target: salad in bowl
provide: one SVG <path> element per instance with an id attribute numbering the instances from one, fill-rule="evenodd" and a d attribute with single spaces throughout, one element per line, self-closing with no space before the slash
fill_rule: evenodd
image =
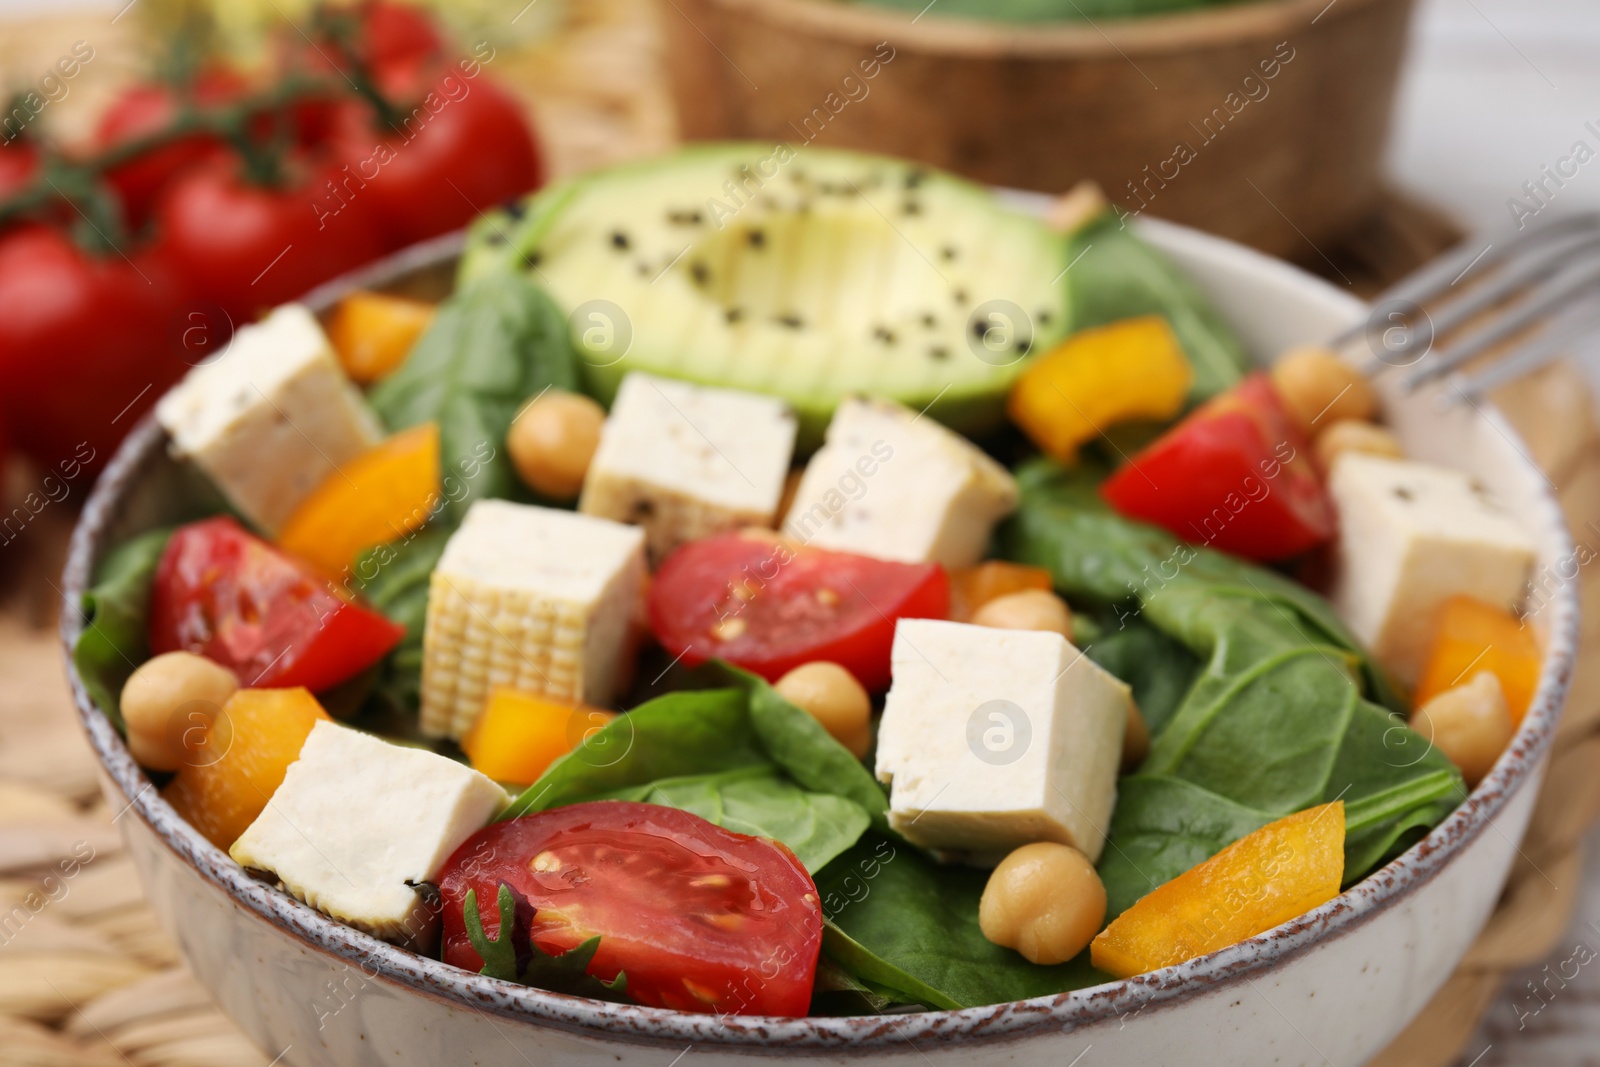
<path id="1" fill-rule="evenodd" d="M 326 308 L 276 307 L 161 399 L 154 417 L 189 521 L 146 524 L 101 554 L 72 638 L 75 675 L 174 813 L 214 847 L 205 860 L 425 963 L 561 994 L 726 1019 L 951 1012 L 1062 995 L 1185 965 L 1315 913 L 1426 837 L 1496 765 L 1541 691 L 1545 639 L 1519 613 L 1542 546 L 1513 505 L 1461 470 L 1407 455 L 1373 387 L 1334 351 L 1302 346 L 1256 372 L 1226 321 L 1176 265 L 1086 193 L 1063 198 L 1043 217 L 927 167 L 852 153 L 722 144 L 581 177 L 485 216 L 469 232 L 443 299 L 354 290 Z"/>

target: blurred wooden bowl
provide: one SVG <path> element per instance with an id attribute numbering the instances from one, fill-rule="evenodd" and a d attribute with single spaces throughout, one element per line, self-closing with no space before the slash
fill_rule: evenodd
<path id="1" fill-rule="evenodd" d="M 937 18 L 937 5 L 925 14 L 822 0 L 664 0 L 661 10 L 681 134 L 685 139 L 755 138 L 876 151 L 915 158 L 994 184 L 1054 192 L 1092 178 L 1123 211 L 1157 214 L 1291 258 L 1306 259 L 1372 210 L 1413 0 L 1273 0 L 1173 14 L 1090 23 L 1012 24 Z"/>

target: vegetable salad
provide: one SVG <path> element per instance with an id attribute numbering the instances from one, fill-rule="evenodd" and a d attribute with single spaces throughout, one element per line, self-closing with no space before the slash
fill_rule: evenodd
<path id="1" fill-rule="evenodd" d="M 1167 967 L 1265 931 L 1326 902 L 1418 840 L 1492 767 L 1531 701 L 1541 649 L 1515 613 L 1534 547 L 1506 511 L 1457 471 L 1406 459 L 1369 386 L 1333 352 L 1305 347 L 1250 373 L 1241 346 L 1187 278 L 1107 214 L 1065 231 L 1006 215 L 1008 247 L 1045 266 L 1082 262 L 1052 284 L 977 290 L 981 274 L 1005 283 L 1006 260 L 964 267 L 970 219 L 1008 211 L 979 191 L 920 167 L 810 149 L 747 214 L 718 222 L 693 207 L 696 175 L 766 172 L 756 145 L 693 151 L 571 182 L 489 219 L 470 238 L 457 290 L 439 305 L 358 292 L 321 317 L 287 304 L 244 329 L 219 360 L 193 370 L 156 408 L 178 461 L 208 477 L 222 506 L 131 539 L 102 560 L 74 662 L 164 799 L 235 861 L 325 914 L 448 964 L 557 991 L 687 1011 L 785 1016 L 958 1008 L 1051 994 Z M 862 258 L 886 239 L 874 195 L 948 237 L 932 258 Z M 649 358 L 596 368 L 605 346 L 583 328 L 598 304 L 620 311 Z M 957 403 L 928 388 L 942 362 L 971 358 Z M 986 317 L 1008 291 L 1030 299 L 998 342 Z M 690 242 L 674 263 L 632 258 L 672 231 Z"/>

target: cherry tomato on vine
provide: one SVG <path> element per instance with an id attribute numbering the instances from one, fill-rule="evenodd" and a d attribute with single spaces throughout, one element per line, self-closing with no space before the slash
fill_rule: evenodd
<path id="1" fill-rule="evenodd" d="M 396 98 L 420 101 L 402 116 L 398 128 L 379 129 L 369 120 L 349 123 L 337 138 L 336 151 L 352 173 L 367 183 L 359 195 L 369 198 L 390 235 L 404 245 L 453 230 L 474 220 L 480 212 L 539 186 L 544 178 L 543 160 L 520 104 L 480 72 L 471 78 L 457 65 L 414 96 L 396 93 Z"/>
<path id="2" fill-rule="evenodd" d="M 528 930 L 521 931 L 542 951 L 558 955 L 597 935 L 601 938 L 587 972 L 607 982 L 625 972 L 627 997 L 645 1005 L 705 1013 L 800 1016 L 808 1011 L 821 946 L 822 916 L 816 885 L 793 853 L 774 841 L 729 831 L 686 811 L 657 805 L 615 800 L 580 803 L 489 825 L 462 844 L 437 877 L 443 904 L 443 960 L 476 972 L 484 965 L 465 932 L 464 908 L 467 891 L 473 891 L 486 935 L 494 939 L 499 933 L 498 892 L 503 882 L 531 908 Z"/>
<path id="3" fill-rule="evenodd" d="M 0 234 L 0 404 L 15 446 L 49 469 L 71 460 L 97 467 L 157 398 L 189 368 L 176 353 L 171 327 L 183 294 L 177 279 L 159 252 L 128 249 L 128 257 L 114 250 L 99 255 L 82 250 L 64 233 L 42 225 L 24 224 Z"/>
<path id="4" fill-rule="evenodd" d="M 151 589 L 148 634 L 152 654 L 181 650 L 199 653 L 233 670 L 246 687 L 326 689 L 361 673 L 384 656 L 401 639 L 405 630 L 376 612 L 336 595 L 309 566 L 248 532 L 228 516 L 188 524 L 175 531 L 162 554 Z"/>
<path id="5" fill-rule="evenodd" d="M 176 180 L 158 206 L 157 223 L 163 246 L 197 293 L 225 309 L 237 325 L 278 304 L 298 298 L 318 284 L 379 257 L 385 249 L 367 208 L 358 196 L 348 208 L 336 212 L 323 205 L 331 202 L 327 183 L 337 174 L 325 167 L 299 166 L 290 160 L 290 171 L 299 177 L 280 187 L 249 184 L 237 164 L 206 165 Z"/>
<path id="6" fill-rule="evenodd" d="M 247 85 L 238 74 L 221 68 L 202 72 L 186 91 L 159 84 L 138 84 L 127 89 L 104 111 L 96 130 L 96 142 L 103 148 L 114 147 L 167 128 L 181 115 L 186 99 L 201 108 L 227 104 L 243 95 Z M 128 223 L 136 227 L 142 225 L 149 217 L 159 194 L 175 177 L 207 161 L 226 158 L 229 152 L 226 142 L 215 134 L 197 133 L 170 142 L 138 156 L 106 172 L 106 178 L 120 197 Z"/>

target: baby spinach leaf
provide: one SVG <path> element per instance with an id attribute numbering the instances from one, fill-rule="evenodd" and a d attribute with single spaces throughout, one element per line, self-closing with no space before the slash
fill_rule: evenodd
<path id="1" fill-rule="evenodd" d="M 1189 359 L 1194 375 L 1189 394 L 1195 403 L 1224 391 L 1240 379 L 1251 365 L 1243 346 L 1217 310 L 1186 275 L 1162 253 L 1137 236 L 1114 212 L 1108 211 L 1084 225 L 1068 239 L 1074 329 L 1083 329 L 1130 317 L 1160 313 L 1167 319 Z"/>
<path id="2" fill-rule="evenodd" d="M 1063 594 L 1108 608 L 1119 624 L 1132 619 L 1161 631 L 1206 664 L 1152 744 L 1141 774 L 1183 779 L 1226 801 L 1275 817 L 1339 798 L 1359 817 L 1346 840 L 1346 876 L 1356 880 L 1412 830 L 1435 823 L 1453 806 L 1460 778 L 1450 763 L 1379 703 L 1400 704 L 1383 675 L 1320 597 L 1283 576 L 1213 550 L 1177 542 L 1165 531 L 1116 516 L 1098 500 L 1092 470 L 1069 472 L 1043 461 L 1023 471 L 1020 509 L 999 535 L 1002 551 L 1011 558 L 1050 569 Z M 1114 818 L 1107 855 L 1124 847 Z"/>
<path id="3" fill-rule="evenodd" d="M 1273 820 L 1273 816 L 1238 804 L 1182 779 L 1142 774 L 1122 778 L 1118 784 L 1118 799 L 1109 834 L 1116 844 L 1108 846 L 1097 867 L 1106 889 L 1108 923 L 1147 893 L 1216 854 L 1227 845 Z"/>
<path id="4" fill-rule="evenodd" d="M 92 701 L 103 710 L 119 731 L 125 729 L 120 710 L 120 691 L 139 663 L 148 658 L 147 616 L 150 591 L 156 568 L 172 532 L 169 527 L 146 532 L 114 548 L 99 564 L 91 588 L 84 593 L 81 606 L 85 622 L 73 649 L 73 663 Z"/>
<path id="5" fill-rule="evenodd" d="M 827 745 L 838 745 L 823 731 L 824 744 L 793 719 L 807 714 L 777 697 L 764 682 L 743 678 L 738 687 L 666 694 L 616 718 L 557 761 L 508 808 L 502 819 L 588 800 L 628 799 L 683 808 L 733 830 L 782 841 L 813 873 L 855 842 L 872 822 L 872 814 L 851 795 L 862 793 L 859 780 L 834 766 Z M 765 738 L 800 739 L 786 750 L 765 744 Z M 882 793 L 868 776 L 871 793 L 863 797 L 883 807 Z M 865 775 L 865 770 L 840 746 L 839 750 Z M 823 772 L 830 767 L 838 782 Z"/>
<path id="6" fill-rule="evenodd" d="M 373 547 L 362 552 L 350 566 L 353 587 L 364 595 L 370 604 L 392 621 L 405 627 L 406 634 L 384 661 L 377 682 L 378 692 L 394 707 L 412 712 L 419 706 L 423 639 L 430 579 L 454 527 L 446 521 L 431 525 L 403 540 Z"/>
<path id="7" fill-rule="evenodd" d="M 519 484 L 504 449 L 505 436 L 519 407 L 546 388 L 578 389 L 578 375 L 566 318 L 548 295 L 523 272 L 492 273 L 463 286 L 439 306 L 439 311 L 399 369 L 372 388 L 368 400 L 391 432 L 431 421 L 438 422 L 445 498 L 442 507 L 447 514 L 459 516 L 472 499 L 512 496 Z"/>
<path id="8" fill-rule="evenodd" d="M 1200 663 L 1185 647 L 1154 628 L 1136 619 L 1130 619 L 1120 624 L 1090 615 L 1078 614 L 1073 619 L 1074 640 L 1092 661 L 1131 686 L 1133 697 L 1153 737 L 1162 731 L 1193 684 Z"/>
<path id="9" fill-rule="evenodd" d="M 1055 966 L 1039 966 L 985 938 L 978 924 L 978 905 L 988 872 L 968 867 L 938 865 L 918 851 L 870 832 L 815 876 L 830 929 L 824 933 L 824 952 L 836 963 L 873 986 L 896 991 L 898 999 L 937 1008 L 968 1007 L 1052 994 L 1111 979 L 1097 972 L 1082 958 Z"/>
<path id="10" fill-rule="evenodd" d="M 796 781 L 814 792 L 833 793 L 850 799 L 868 813 L 879 832 L 888 832 L 888 799 L 882 787 L 860 760 L 829 734 L 816 718 L 788 701 L 760 676 L 721 662 L 716 666 L 732 683 L 748 693 L 750 723 L 762 748 Z"/>
<path id="11" fill-rule="evenodd" d="M 854 843 L 868 829 L 871 819 L 858 804 L 836 795 L 808 791 L 784 775 L 775 763 L 759 763 L 733 770 L 710 774 L 664 779 L 588 799 L 625 799 L 674 807 L 691 812 L 731 831 L 778 840 L 794 852 L 809 872 L 814 873 Z"/>
<path id="12" fill-rule="evenodd" d="M 620 971 L 612 981 L 603 981 L 589 974 L 587 969 L 600 943 L 598 934 L 560 955 L 551 955 L 538 948 L 529 935 L 534 909 L 507 884 L 501 882 L 498 895 L 498 938 L 489 938 L 483 925 L 475 891 L 469 889 L 463 907 L 464 926 L 469 940 L 484 962 L 479 974 L 558 992 L 628 1003 L 626 974 Z"/>

